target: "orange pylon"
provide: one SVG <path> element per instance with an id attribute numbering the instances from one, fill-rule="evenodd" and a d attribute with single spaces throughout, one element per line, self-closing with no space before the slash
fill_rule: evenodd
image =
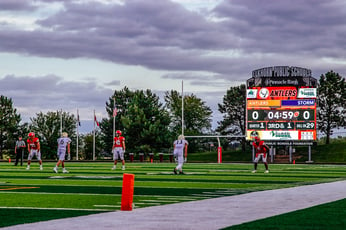
<path id="1" fill-rule="evenodd" d="M 132 211 L 132 207 L 134 190 L 134 174 L 125 174 L 124 172 L 123 177 L 122 198 L 121 199 L 121 210 L 124 211 Z"/>

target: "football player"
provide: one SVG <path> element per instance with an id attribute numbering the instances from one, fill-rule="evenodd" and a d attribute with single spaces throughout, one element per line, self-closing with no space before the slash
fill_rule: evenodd
<path id="1" fill-rule="evenodd" d="M 174 174 L 178 174 L 179 171 L 179 174 L 184 174 L 182 167 L 183 167 L 184 159 L 184 154 L 185 156 L 185 163 L 187 160 L 187 151 L 188 143 L 183 135 L 179 135 L 177 140 L 174 141 L 173 146 L 174 147 L 173 154 L 177 159 L 177 165 L 174 169 Z"/>
<path id="2" fill-rule="evenodd" d="M 257 171 L 257 165 L 260 158 L 262 158 L 263 164 L 264 162 L 265 168 L 266 168 L 265 173 L 269 173 L 267 161 L 267 155 L 269 151 L 269 147 L 263 143 L 265 142 L 261 140 L 260 139 L 257 135 L 254 139 L 254 141 L 252 144 L 254 147 L 256 155 L 255 154 L 254 165 L 254 170 L 251 172 L 254 173 Z"/>
<path id="3" fill-rule="evenodd" d="M 30 166 L 32 158 L 35 156 L 39 162 L 40 168 L 40 170 L 43 170 L 42 162 L 41 158 L 40 147 L 40 143 L 38 138 L 36 137 L 34 132 L 30 132 L 28 135 L 27 144 L 28 150 L 29 156 L 28 154 L 27 170 L 30 170 Z"/>
<path id="4" fill-rule="evenodd" d="M 112 170 L 115 170 L 116 168 L 117 162 L 119 158 L 122 162 L 122 170 L 125 170 L 125 162 L 124 157 L 125 149 L 125 137 L 122 136 L 122 132 L 119 130 L 116 131 L 116 136 L 114 137 L 112 150 L 113 154 L 114 166 L 113 164 Z"/>
<path id="5" fill-rule="evenodd" d="M 57 152 L 58 156 L 58 161 L 56 165 L 53 169 L 54 173 L 58 173 L 58 168 L 60 164 L 62 165 L 63 173 L 68 173 L 68 172 L 65 168 L 65 164 L 64 164 L 66 152 L 66 147 L 67 149 L 68 155 L 68 159 L 70 159 L 70 146 L 71 140 L 66 132 L 63 132 L 61 137 L 57 139 L 58 144 L 58 148 Z"/>

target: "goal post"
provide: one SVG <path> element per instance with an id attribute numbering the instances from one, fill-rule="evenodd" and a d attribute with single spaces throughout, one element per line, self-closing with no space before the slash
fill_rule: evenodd
<path id="1" fill-rule="evenodd" d="M 234 136 L 228 135 L 203 135 L 201 136 L 185 136 L 185 138 L 217 138 L 218 144 L 217 152 L 218 156 L 218 163 L 221 164 L 222 162 L 222 149 L 220 141 L 220 138 L 243 138 L 246 136 L 244 135 L 238 135 Z"/>

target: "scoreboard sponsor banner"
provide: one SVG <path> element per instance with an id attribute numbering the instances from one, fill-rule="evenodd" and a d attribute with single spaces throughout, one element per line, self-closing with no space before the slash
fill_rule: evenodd
<path id="1" fill-rule="evenodd" d="M 259 135 L 263 140 L 274 141 L 282 140 L 293 141 L 312 141 L 316 140 L 316 102 L 317 92 L 316 88 L 288 86 L 281 86 L 279 87 L 254 87 L 248 88 L 246 93 L 247 103 L 246 123 L 247 137 L 248 140 L 252 139 L 254 135 Z"/>
<path id="2" fill-rule="evenodd" d="M 256 135 L 260 137 L 263 140 L 271 140 L 276 141 L 280 140 L 289 141 L 298 141 L 296 140 L 312 141 L 316 139 L 316 132 L 309 130 L 311 131 L 306 131 L 296 130 L 292 131 L 282 130 L 273 131 L 275 130 L 267 131 L 269 130 L 259 130 L 261 131 L 256 131 Z M 253 131 L 247 131 L 247 136 L 249 140 L 252 140 L 254 135 Z"/>
<path id="3" fill-rule="evenodd" d="M 296 97 L 301 98 L 316 98 L 317 96 L 317 89 L 315 88 L 299 88 L 298 91 L 298 96 Z"/>

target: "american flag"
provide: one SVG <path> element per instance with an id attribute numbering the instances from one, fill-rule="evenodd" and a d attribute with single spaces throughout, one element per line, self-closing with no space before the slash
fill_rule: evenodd
<path id="1" fill-rule="evenodd" d="M 117 108 L 118 107 L 114 106 L 113 113 L 113 117 L 116 117 L 117 113 Z"/>
<path id="2" fill-rule="evenodd" d="M 99 123 L 96 118 L 96 114 L 94 117 L 94 121 L 95 121 L 97 126 L 99 126 Z"/>

